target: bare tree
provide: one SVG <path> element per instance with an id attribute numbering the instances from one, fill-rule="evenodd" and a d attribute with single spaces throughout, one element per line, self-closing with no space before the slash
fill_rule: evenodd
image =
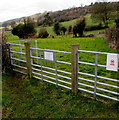
<path id="1" fill-rule="evenodd" d="M 104 27 L 108 27 L 108 23 L 110 19 L 111 15 L 111 9 L 112 11 L 111 6 L 112 5 L 108 2 L 96 2 L 92 7 L 92 13 L 91 17 L 94 19 L 99 20 L 97 21 L 104 22 L 102 23 L 106 26 Z"/>

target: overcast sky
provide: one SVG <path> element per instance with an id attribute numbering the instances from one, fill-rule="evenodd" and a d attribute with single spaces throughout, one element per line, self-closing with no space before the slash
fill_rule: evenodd
<path id="1" fill-rule="evenodd" d="M 89 5 L 92 1 L 93 3 L 97 1 L 98 0 L 2 0 L 0 3 L 0 22 L 1 22 L 11 19 L 27 16 L 38 13 L 41 13 L 45 11 L 53 11 L 65 9 L 70 8 L 74 6 L 77 7 L 81 6 L 81 4 L 84 5 Z M 118 1 L 116 0 L 109 0 L 112 1 Z"/>

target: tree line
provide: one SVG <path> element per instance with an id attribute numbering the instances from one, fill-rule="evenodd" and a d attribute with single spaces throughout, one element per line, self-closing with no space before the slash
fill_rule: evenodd
<path id="1" fill-rule="evenodd" d="M 91 18 L 99 22 L 99 25 L 91 26 L 87 28 L 86 27 L 85 19 L 84 17 L 81 19 L 76 21 L 75 25 L 71 26 L 71 25 L 67 28 L 59 23 L 59 21 L 56 21 L 54 22 L 49 13 L 47 13 L 44 15 L 44 19 L 40 24 L 40 26 L 42 26 L 39 32 L 39 37 L 43 37 L 45 38 L 49 35 L 45 28 L 47 26 L 53 26 L 53 29 L 56 35 L 65 35 L 66 31 L 68 31 L 68 33 L 73 33 L 73 34 L 75 37 L 80 36 L 80 37 L 83 36 L 83 32 L 84 30 L 89 31 L 94 30 L 108 28 L 109 26 L 109 22 L 112 21 L 113 21 L 117 24 L 115 25 L 119 25 L 119 2 L 115 2 L 117 3 L 113 4 L 113 8 L 111 2 L 96 2 L 95 4 L 91 5 Z M 26 20 L 24 20 L 24 24 L 20 24 L 14 27 L 14 23 L 12 33 L 15 35 L 19 36 L 21 38 L 28 38 L 26 37 L 34 35 L 36 34 L 36 30 L 35 29 L 36 25 L 34 21 L 29 18 Z M 40 35 L 43 34 L 45 35 Z"/>

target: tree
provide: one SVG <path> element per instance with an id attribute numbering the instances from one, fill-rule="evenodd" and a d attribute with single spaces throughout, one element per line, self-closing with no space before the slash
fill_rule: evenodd
<path id="1" fill-rule="evenodd" d="M 53 21 L 50 16 L 48 12 L 44 17 L 45 18 L 43 22 L 44 26 L 45 25 L 51 26 L 53 23 Z"/>
<path id="2" fill-rule="evenodd" d="M 17 22 L 13 21 L 10 23 L 12 28 L 14 28 L 16 23 Z"/>
<path id="3" fill-rule="evenodd" d="M 60 22 L 56 23 L 55 22 L 54 28 L 54 32 L 58 35 L 60 35 L 61 25 L 58 23 Z"/>
<path id="4" fill-rule="evenodd" d="M 115 20 L 116 26 L 117 27 L 119 27 L 119 19 L 117 19 Z"/>
<path id="5" fill-rule="evenodd" d="M 35 27 L 35 23 L 29 16 L 25 21 L 24 19 L 24 23 L 23 27 L 25 35 L 25 37 L 35 35 L 36 32 Z"/>
<path id="6" fill-rule="evenodd" d="M 36 31 L 35 29 L 35 25 L 33 21 L 29 18 L 26 19 L 28 20 L 24 19 L 24 24 L 20 24 L 16 26 L 12 29 L 12 34 L 15 35 L 16 35 L 20 38 L 27 38 L 29 36 L 35 35 Z"/>
<path id="7" fill-rule="evenodd" d="M 111 9 L 112 11 L 111 4 L 107 2 L 96 2 L 92 7 L 91 13 L 92 11 L 91 17 L 94 19 L 99 20 L 99 21 L 104 23 L 105 27 L 108 27 L 108 23 L 110 19 L 111 15 Z"/>
<path id="8" fill-rule="evenodd" d="M 22 24 L 18 24 L 17 26 L 12 29 L 12 34 L 18 36 L 20 38 L 24 38 L 25 36 L 24 25 Z"/>
<path id="9" fill-rule="evenodd" d="M 71 24 L 68 28 L 68 34 L 71 34 L 72 32 L 72 28 Z"/>
<path id="10" fill-rule="evenodd" d="M 119 2 L 115 2 L 117 3 L 113 5 L 113 7 L 115 15 L 113 13 L 114 16 L 113 17 L 116 24 L 116 26 L 118 26 L 119 28 Z"/>
<path id="11" fill-rule="evenodd" d="M 60 29 L 63 33 L 65 36 L 65 33 L 67 30 L 63 25 Z"/>
<path id="12" fill-rule="evenodd" d="M 77 33 L 78 34 L 80 38 L 81 36 L 82 38 L 85 27 L 85 18 L 83 18 L 81 19 L 76 21 L 76 23 L 73 28 L 73 33 L 75 37 L 77 37 Z"/>

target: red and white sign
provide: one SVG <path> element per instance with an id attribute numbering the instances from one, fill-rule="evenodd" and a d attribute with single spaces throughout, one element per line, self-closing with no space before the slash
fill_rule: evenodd
<path id="1" fill-rule="evenodd" d="M 117 54 L 113 54 L 109 53 L 108 55 L 107 53 L 107 67 L 106 68 L 107 70 L 118 71 L 119 59 L 119 55 Z"/>

